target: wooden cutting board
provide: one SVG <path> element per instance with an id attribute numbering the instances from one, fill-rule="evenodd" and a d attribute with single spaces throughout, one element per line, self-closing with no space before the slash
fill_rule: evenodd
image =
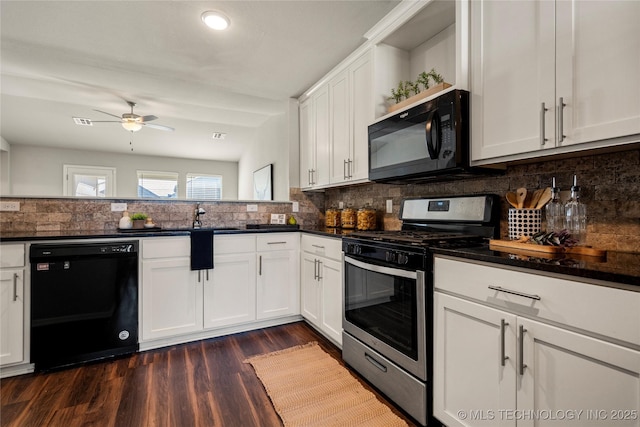
<path id="1" fill-rule="evenodd" d="M 565 248 L 556 246 L 544 245 L 515 241 L 494 239 L 490 239 L 490 249 L 504 252 L 508 252 L 513 249 L 529 252 L 551 254 L 565 254 L 584 255 L 598 257 L 606 257 L 606 251 L 586 246 L 569 247 Z"/>

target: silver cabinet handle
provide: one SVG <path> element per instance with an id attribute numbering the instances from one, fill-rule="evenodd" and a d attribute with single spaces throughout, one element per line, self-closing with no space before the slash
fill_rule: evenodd
<path id="1" fill-rule="evenodd" d="M 312 248 L 313 247 L 320 249 L 325 249 L 325 246 L 320 245 L 312 244 Z"/>
<path id="2" fill-rule="evenodd" d="M 524 369 L 528 367 L 527 366 L 524 362 L 524 333 L 528 331 L 521 324 L 519 327 L 519 373 L 521 376 L 524 375 Z"/>
<path id="3" fill-rule="evenodd" d="M 563 100 L 563 96 L 559 98 L 558 109 L 558 142 L 563 142 L 564 139 L 566 135 L 563 134 L 563 112 L 564 108 L 566 105 Z"/>
<path id="4" fill-rule="evenodd" d="M 209 270 L 206 270 L 206 281 L 209 281 Z"/>
<path id="5" fill-rule="evenodd" d="M 285 241 L 276 241 L 274 242 L 267 242 L 268 245 L 276 245 L 284 244 L 288 243 Z"/>
<path id="6" fill-rule="evenodd" d="M 315 183 L 315 170 L 313 169 L 310 170 L 311 177 L 310 181 L 310 185 L 314 185 Z"/>
<path id="7" fill-rule="evenodd" d="M 343 159 L 343 175 L 345 180 L 349 178 L 347 170 L 348 161 L 346 158 L 344 161 Z"/>
<path id="8" fill-rule="evenodd" d="M 312 185 L 311 170 L 310 168 L 308 171 L 308 185 Z"/>
<path id="9" fill-rule="evenodd" d="M 494 290 L 500 292 L 511 294 L 519 296 L 536 300 L 541 300 L 541 297 L 537 295 L 528 294 L 503 288 L 499 286 L 488 286 L 489 289 Z"/>
<path id="10" fill-rule="evenodd" d="M 17 283 L 19 275 L 16 273 L 14 273 L 13 280 L 13 300 L 14 302 L 17 301 L 18 297 L 17 292 Z"/>
<path id="11" fill-rule="evenodd" d="M 262 255 L 260 255 L 259 258 L 259 275 L 262 275 Z"/>
<path id="12" fill-rule="evenodd" d="M 318 260 L 316 259 L 314 259 L 314 280 L 317 280 L 318 278 Z"/>
<path id="13" fill-rule="evenodd" d="M 322 265 L 322 261 L 318 260 L 317 259 L 318 263 L 318 281 L 322 280 L 321 271 L 322 271 L 321 269 Z"/>
<path id="14" fill-rule="evenodd" d="M 545 135 L 546 132 L 545 127 L 545 114 L 548 109 L 546 107 L 544 102 L 543 101 L 541 105 L 540 118 L 540 143 L 543 147 L 548 140 Z"/>
<path id="15" fill-rule="evenodd" d="M 365 351 L 365 359 L 375 366 L 377 368 L 384 372 L 387 372 L 387 367 L 385 366 L 381 363 L 376 360 L 371 356 L 367 353 Z"/>
<path id="16" fill-rule="evenodd" d="M 201 281 L 201 270 L 198 270 L 198 283 L 202 282 Z"/>
<path id="17" fill-rule="evenodd" d="M 500 348 L 501 353 L 500 360 L 501 366 L 505 367 L 505 361 L 510 358 L 509 357 L 505 355 L 505 327 L 509 325 L 510 324 L 505 321 L 505 319 L 501 319 L 500 331 L 501 337 Z"/>
<path id="18" fill-rule="evenodd" d="M 351 179 L 352 177 L 352 165 L 353 161 L 350 159 L 348 159 L 348 178 Z"/>

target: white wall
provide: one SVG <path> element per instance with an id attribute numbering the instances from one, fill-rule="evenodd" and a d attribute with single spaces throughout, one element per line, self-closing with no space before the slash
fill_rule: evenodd
<path id="1" fill-rule="evenodd" d="M 2 137 L 0 137 L 0 195 L 9 195 L 10 193 L 10 150 L 10 146 L 6 140 Z"/>
<path id="2" fill-rule="evenodd" d="M 18 145 L 13 144 L 11 148 L 11 195 L 20 196 L 47 196 L 58 197 L 63 195 L 63 164 L 109 167 L 116 167 L 116 197 L 137 197 L 137 170 L 177 172 L 180 174 L 179 183 L 180 198 L 184 198 L 186 173 L 218 174 L 223 176 L 223 200 L 238 200 L 238 163 L 203 160 L 196 160 L 100 152 Z"/>
<path id="3" fill-rule="evenodd" d="M 289 201 L 289 171 L 290 143 L 298 143 L 294 141 L 289 141 L 291 134 L 289 127 L 290 114 L 286 113 L 272 117 L 256 130 L 256 139 L 252 149 L 244 153 L 239 163 L 238 198 L 242 200 L 253 200 L 253 172 L 269 164 L 273 164 L 273 200 Z"/>

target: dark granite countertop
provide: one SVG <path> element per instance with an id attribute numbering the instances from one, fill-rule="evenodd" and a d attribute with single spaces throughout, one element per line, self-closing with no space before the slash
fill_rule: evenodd
<path id="1" fill-rule="evenodd" d="M 608 251 L 606 258 L 601 258 L 586 256 L 573 256 L 563 255 L 550 257 L 527 255 L 491 250 L 487 244 L 479 247 L 450 249 L 434 249 L 435 253 L 514 267 L 526 268 L 534 272 L 542 272 L 566 275 L 592 282 L 609 282 L 614 287 L 640 292 L 640 253 Z"/>
<path id="2" fill-rule="evenodd" d="M 159 229 L 131 229 L 124 231 L 85 230 L 73 231 L 50 231 L 32 232 L 28 231 L 10 232 L 5 232 L 0 234 L 0 242 L 21 242 L 51 240 L 88 239 L 117 238 L 138 238 L 155 237 L 178 236 L 189 236 L 193 228 Z M 215 234 L 233 234 L 256 233 L 291 232 L 296 232 L 300 229 L 276 228 L 245 229 L 228 227 L 222 227 L 220 228 L 203 228 L 199 230 L 212 229 Z"/>

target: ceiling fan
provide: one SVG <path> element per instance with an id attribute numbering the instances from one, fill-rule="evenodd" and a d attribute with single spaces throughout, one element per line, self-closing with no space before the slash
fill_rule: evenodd
<path id="1" fill-rule="evenodd" d="M 116 121 L 112 120 L 106 121 L 91 121 L 95 123 L 101 122 L 110 123 L 121 123 L 124 129 L 133 132 L 137 132 L 144 126 L 165 131 L 174 131 L 174 128 L 157 124 L 147 123 L 157 119 L 158 117 L 151 115 L 141 116 L 134 114 L 133 109 L 137 103 L 130 101 L 126 101 L 131 109 L 131 113 L 124 113 L 121 117 L 110 113 L 99 110 L 93 110 L 120 119 Z"/>

